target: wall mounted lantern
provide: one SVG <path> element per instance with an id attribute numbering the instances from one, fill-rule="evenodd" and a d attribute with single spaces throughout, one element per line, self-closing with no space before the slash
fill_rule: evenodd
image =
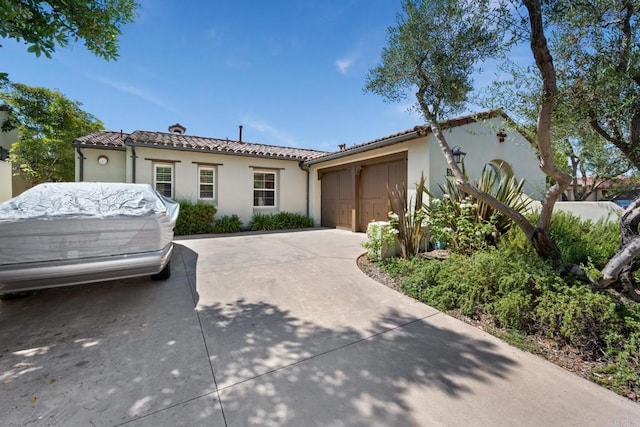
<path id="1" fill-rule="evenodd" d="M 467 153 L 463 152 L 459 146 L 455 146 L 457 147 L 453 147 L 452 152 L 453 158 L 455 163 L 460 165 L 463 161 Z"/>

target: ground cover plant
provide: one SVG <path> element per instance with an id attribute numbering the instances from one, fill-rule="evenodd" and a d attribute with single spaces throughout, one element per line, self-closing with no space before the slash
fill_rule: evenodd
<path id="1" fill-rule="evenodd" d="M 640 306 L 635 302 L 625 299 L 612 290 L 597 289 L 573 276 L 562 274 L 555 265 L 537 256 L 520 230 L 514 227 L 497 244 L 463 254 L 452 253 L 447 260 L 436 260 L 418 256 L 409 259 L 390 258 L 377 262 L 377 266 L 392 276 L 401 291 L 438 309 L 461 315 L 472 321 L 482 321 L 497 335 L 513 344 L 530 351 L 539 347 L 540 342 L 550 344 L 576 355 L 590 367 L 584 376 L 633 400 L 640 400 Z M 568 214 L 556 213 L 553 218 L 551 230 L 565 257 L 563 261 L 581 265 L 586 268 L 600 269 L 617 249 L 616 242 L 621 234 L 616 223 L 582 221 Z"/>

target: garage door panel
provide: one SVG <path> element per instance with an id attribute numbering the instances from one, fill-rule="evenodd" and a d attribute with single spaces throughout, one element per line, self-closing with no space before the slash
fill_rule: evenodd
<path id="1" fill-rule="evenodd" d="M 360 183 L 360 212 L 358 226 L 361 231 L 366 230 L 367 225 L 371 220 L 379 221 L 388 219 L 389 195 L 389 190 L 396 190 L 396 188 L 406 190 L 406 159 L 367 166 L 362 171 Z"/>
<path id="2" fill-rule="evenodd" d="M 323 173 L 321 187 L 321 222 L 322 226 L 331 227 L 340 227 L 351 228 L 351 221 L 353 205 L 353 192 L 352 175 L 350 170 L 341 170 Z"/>
<path id="3" fill-rule="evenodd" d="M 373 160 L 345 165 L 343 169 L 323 172 L 322 177 L 321 216 L 321 222 L 323 226 L 352 228 L 352 220 L 353 212 L 357 207 L 356 230 L 365 231 L 368 223 L 372 220 L 387 220 L 389 203 L 388 191 L 398 188 L 406 190 L 407 184 L 407 164 L 406 157 L 401 158 L 397 154 L 390 158 L 380 158 Z M 360 173 L 356 179 L 356 172 Z"/>

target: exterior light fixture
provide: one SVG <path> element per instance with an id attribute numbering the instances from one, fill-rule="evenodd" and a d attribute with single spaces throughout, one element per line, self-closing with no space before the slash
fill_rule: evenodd
<path id="1" fill-rule="evenodd" d="M 109 160 L 107 156 L 102 155 L 98 157 L 97 160 L 100 165 L 105 165 L 107 164 Z"/>
<path id="2" fill-rule="evenodd" d="M 454 162 L 457 164 L 461 164 L 463 161 L 467 153 L 463 152 L 459 146 L 455 146 L 451 151 L 453 156 Z"/>

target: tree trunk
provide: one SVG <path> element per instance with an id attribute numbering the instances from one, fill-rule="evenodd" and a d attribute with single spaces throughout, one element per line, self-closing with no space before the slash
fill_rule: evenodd
<path id="1" fill-rule="evenodd" d="M 528 237 L 538 256 L 545 260 L 550 261 L 557 264 L 561 260 L 562 256 L 560 249 L 550 236 L 548 232 L 536 227 L 532 235 Z"/>
<path id="2" fill-rule="evenodd" d="M 537 147 L 540 158 L 540 167 L 545 174 L 554 180 L 555 184 L 548 189 L 543 200 L 538 225 L 539 230 L 548 237 L 554 205 L 571 183 L 572 177 L 558 168 L 554 163 L 551 134 L 552 117 L 556 102 L 556 98 L 558 94 L 556 73 L 551 54 L 548 48 L 548 43 L 544 33 L 544 25 L 540 0 L 523 0 L 523 4 L 527 8 L 530 26 L 530 47 L 542 80 L 543 85 L 542 98 L 538 114 L 537 129 Z"/>
<path id="3" fill-rule="evenodd" d="M 635 291 L 633 278 L 633 274 L 636 269 L 635 260 L 640 253 L 640 236 L 638 230 L 640 223 L 640 199 L 636 199 L 626 210 L 624 214 L 621 218 L 621 236 L 620 249 L 609 261 L 602 271 L 603 275 L 598 284 L 602 288 L 606 288 L 621 279 L 623 284 L 625 293 L 634 300 L 640 302 L 640 295 Z"/>
<path id="4" fill-rule="evenodd" d="M 531 243 L 537 254 L 543 259 L 558 262 L 561 258 L 561 251 L 551 238 L 548 231 L 540 228 L 535 228 L 523 214 L 499 201 L 490 195 L 481 191 L 468 182 L 461 170 L 455 162 L 451 151 L 444 135 L 441 130 L 437 121 L 433 118 L 428 118 L 431 129 L 434 136 L 446 158 L 449 167 L 452 171 L 456 179 L 456 184 L 461 190 L 497 210 L 501 212 L 515 222 L 515 223 L 524 233 Z"/>

